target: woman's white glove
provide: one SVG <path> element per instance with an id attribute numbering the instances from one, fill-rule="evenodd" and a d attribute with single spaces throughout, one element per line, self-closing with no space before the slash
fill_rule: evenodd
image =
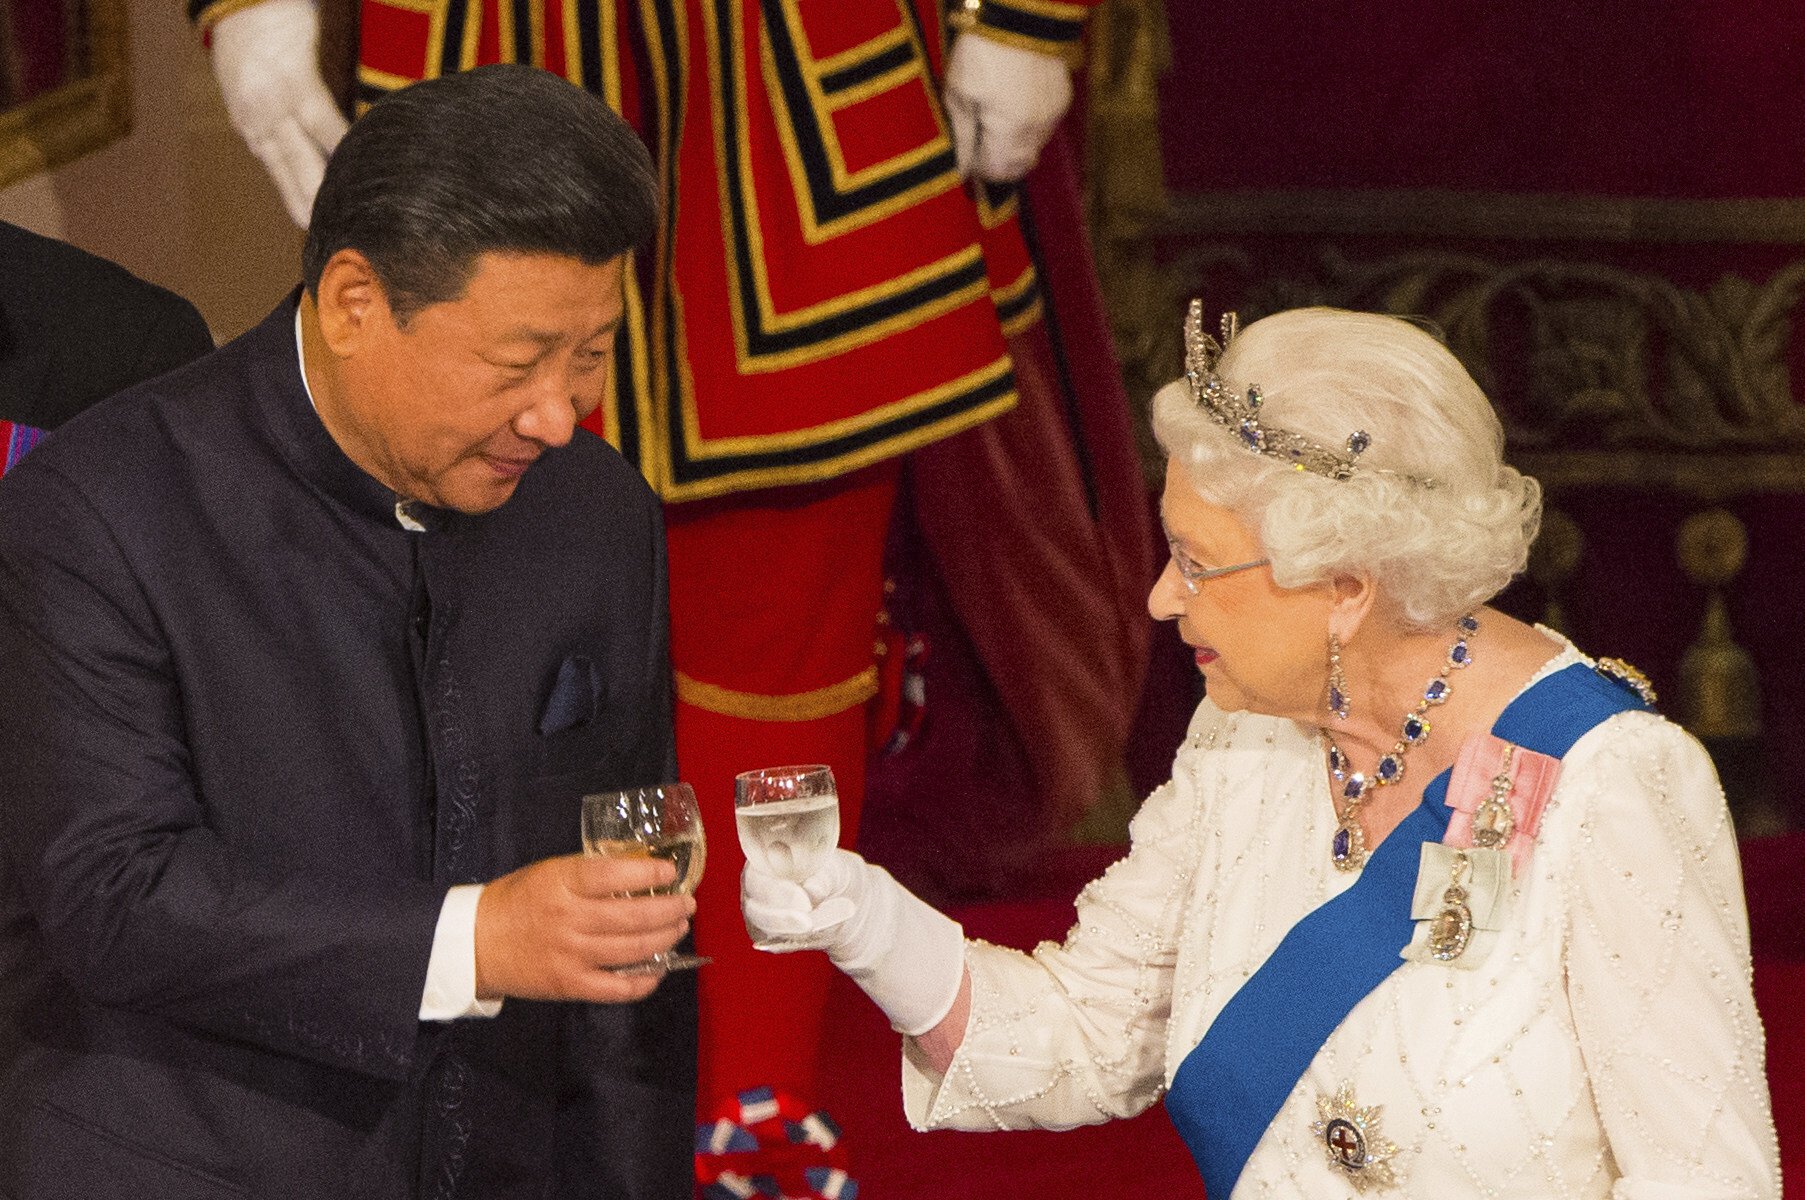
<path id="1" fill-rule="evenodd" d="M 228 115 L 236 129 L 272 177 L 294 222 L 305 229 L 329 154 L 349 127 L 325 85 L 317 65 L 319 20 L 314 0 L 262 0 L 217 20 L 211 31 L 211 58 Z"/>
<path id="2" fill-rule="evenodd" d="M 900 1033 L 914 1037 L 931 1029 L 945 1017 L 957 997 L 964 976 L 964 941 L 962 927 L 903 888 L 885 869 L 870 864 L 853 852 L 837 849 L 801 885 L 769 874 L 749 862 L 742 873 L 742 913 L 755 943 L 781 937 L 788 943 L 771 950 L 821 949 L 880 1006 Z"/>
<path id="3" fill-rule="evenodd" d="M 950 120 L 956 160 L 961 177 L 975 177 L 992 182 L 1012 182 L 1028 174 L 1073 99 L 1073 85 L 1066 63 L 1051 55 L 1006 44 L 975 34 L 962 34 L 955 39 L 946 68 L 944 103 Z"/>

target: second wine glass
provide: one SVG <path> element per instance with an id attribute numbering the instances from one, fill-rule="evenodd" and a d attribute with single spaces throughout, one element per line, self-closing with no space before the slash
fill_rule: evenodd
<path id="1" fill-rule="evenodd" d="M 839 844 L 840 820 L 837 790 L 831 769 L 822 765 L 771 767 L 736 775 L 735 814 L 740 843 L 749 861 L 774 876 L 801 884 Z M 797 937 L 770 937 L 754 944 L 761 949 L 806 946 L 808 939 Z"/>

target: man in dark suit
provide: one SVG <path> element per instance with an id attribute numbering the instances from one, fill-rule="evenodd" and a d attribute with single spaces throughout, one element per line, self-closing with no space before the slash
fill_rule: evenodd
<path id="1" fill-rule="evenodd" d="M 660 508 L 633 468 L 576 424 L 601 401 L 623 306 L 622 274 L 656 222 L 647 153 L 603 103 L 543 72 L 508 66 L 432 81 L 387 97 L 356 124 L 331 161 L 304 254 L 304 291 L 221 351 L 74 419 L 0 483 L 0 831 L 0 1194 L 15 1200 L 224 1197 L 689 1197 L 695 1004 L 691 980 L 615 972 L 679 941 L 693 907 L 664 862 L 577 855 L 582 793 L 668 779 L 673 768 Z"/>
<path id="2" fill-rule="evenodd" d="M 65 243 L 0 221 L 0 474 L 39 432 L 51 430 L 99 399 L 188 362 L 212 350 L 213 340 L 201 315 L 182 297 L 138 278 L 117 265 Z"/>

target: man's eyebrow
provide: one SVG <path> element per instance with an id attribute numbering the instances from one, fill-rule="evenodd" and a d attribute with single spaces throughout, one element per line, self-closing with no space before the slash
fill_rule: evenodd
<path id="1" fill-rule="evenodd" d="M 564 336 L 561 332 L 525 326 L 518 326 L 504 331 L 500 340 L 506 342 L 525 341 L 547 347 L 554 345 L 563 340 Z M 616 333 L 622 324 L 622 318 L 616 317 L 599 326 L 583 336 L 582 341 L 590 341 Z"/>

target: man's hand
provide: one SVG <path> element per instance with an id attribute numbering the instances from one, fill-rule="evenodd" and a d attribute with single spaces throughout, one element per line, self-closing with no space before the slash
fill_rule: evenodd
<path id="1" fill-rule="evenodd" d="M 596 1002 L 625 1002 L 641 999 L 655 989 L 663 975 L 617 973 L 607 968 L 639 962 L 671 948 L 686 932 L 696 903 L 689 895 L 633 895 L 673 884 L 677 875 L 669 861 L 571 855 L 538 861 L 486 884 L 478 904 L 475 929 L 476 995 L 484 1001 L 503 997 Z"/>
<path id="2" fill-rule="evenodd" d="M 995 182 L 1012 182 L 1029 173 L 1072 100 L 1073 87 L 1067 65 L 1050 55 L 993 41 L 977 33 L 965 33 L 956 38 L 947 63 L 944 96 L 960 175 Z"/>
<path id="3" fill-rule="evenodd" d="M 329 154 L 348 129 L 316 67 L 319 21 L 314 0 L 262 0 L 219 19 L 211 31 L 212 63 L 231 122 L 271 175 L 294 222 L 305 229 Z"/>

